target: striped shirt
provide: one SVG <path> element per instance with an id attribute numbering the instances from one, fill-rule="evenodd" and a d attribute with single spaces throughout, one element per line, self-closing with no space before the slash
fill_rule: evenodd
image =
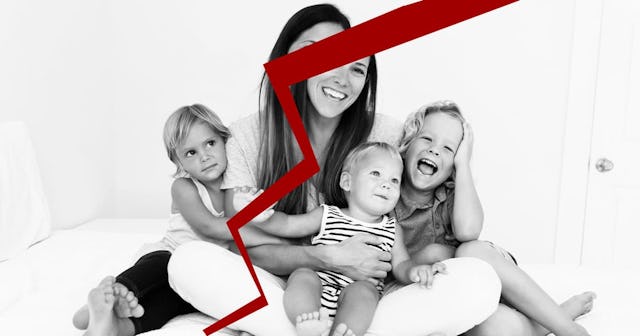
<path id="1" fill-rule="evenodd" d="M 394 242 L 396 220 L 392 217 L 384 216 L 380 222 L 374 223 L 367 223 L 346 215 L 337 207 L 323 204 L 323 216 L 320 231 L 312 240 L 312 245 L 326 245 L 337 244 L 356 235 L 364 233 L 376 235 L 382 242 L 382 244 L 374 246 L 382 251 L 391 252 Z M 326 270 L 316 271 L 324 286 L 330 286 L 340 290 L 355 281 L 354 280 L 342 274 L 335 272 Z M 376 286 L 381 292 L 383 284 L 380 280 Z"/>

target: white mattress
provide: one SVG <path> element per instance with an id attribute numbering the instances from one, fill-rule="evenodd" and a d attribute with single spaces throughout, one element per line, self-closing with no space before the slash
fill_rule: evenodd
<path id="1" fill-rule="evenodd" d="M 55 232 L 51 237 L 29 249 L 25 254 L 0 264 L 0 335 L 82 335 L 71 325 L 71 318 L 76 309 L 85 302 L 87 293 L 106 275 L 116 275 L 132 263 L 136 252 L 143 243 L 157 241 L 162 235 L 166 226 L 166 220 L 119 220 L 95 220 L 75 229 Z M 623 335 L 639 335 L 634 324 L 640 317 L 638 285 L 640 281 L 640 269 L 609 269 L 578 267 L 564 267 L 557 265 L 522 265 L 557 301 L 562 301 L 573 294 L 593 289 L 598 295 L 594 310 L 579 321 L 595 336 Z M 161 330 L 148 333 L 144 336 L 193 335 L 203 335 L 202 330 L 215 321 L 201 314 L 191 314 L 173 320 Z"/>

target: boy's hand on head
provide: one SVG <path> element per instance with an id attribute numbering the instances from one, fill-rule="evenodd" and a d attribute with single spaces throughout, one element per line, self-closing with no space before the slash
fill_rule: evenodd
<path id="1" fill-rule="evenodd" d="M 457 151 L 455 155 L 454 162 L 455 167 L 460 167 L 460 165 L 468 164 L 470 161 L 472 153 L 473 141 L 473 132 L 471 127 L 469 123 L 465 122 L 463 125 L 463 137 Z"/>
<path id="2" fill-rule="evenodd" d="M 446 264 L 438 262 L 431 265 L 420 265 L 414 266 L 409 269 L 409 277 L 414 283 L 418 283 L 421 287 L 431 288 L 434 280 L 434 275 L 438 273 L 446 273 Z"/>
<path id="3" fill-rule="evenodd" d="M 248 187 L 240 187 L 234 188 L 233 203 L 234 210 L 237 212 L 241 210 L 245 207 L 260 195 L 264 190 L 253 187 Z M 274 204 L 265 210 L 253 219 L 252 222 L 258 223 L 263 222 L 267 220 L 272 216 L 274 212 L 273 207 L 276 205 Z"/>

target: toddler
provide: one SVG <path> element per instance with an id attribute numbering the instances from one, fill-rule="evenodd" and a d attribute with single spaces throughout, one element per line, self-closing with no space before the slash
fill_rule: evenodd
<path id="1" fill-rule="evenodd" d="M 393 275 L 403 283 L 417 283 L 430 288 L 435 273 L 446 271 L 443 263 L 427 264 L 417 264 L 410 259 L 403 243 L 402 229 L 396 225 L 396 219 L 387 215 L 395 206 L 399 196 L 403 168 L 401 156 L 394 147 L 382 142 L 368 142 L 360 145 L 351 151 L 345 160 L 340 177 L 339 184 L 349 205 L 342 209 L 336 206 L 322 205 L 306 214 L 298 215 L 288 215 L 278 212 L 274 213 L 270 219 L 258 226 L 266 232 L 279 236 L 292 238 L 308 236 L 317 233 L 312 239 L 312 244 L 319 245 L 337 244 L 351 237 L 361 237 L 364 242 L 369 234 L 377 237 L 381 243 L 372 246 L 392 255 Z M 301 267 L 290 275 L 284 295 L 285 310 L 300 336 L 319 335 L 352 335 L 364 335 L 370 324 L 383 287 L 382 280 L 355 280 L 337 272 L 325 270 L 315 271 Z"/>

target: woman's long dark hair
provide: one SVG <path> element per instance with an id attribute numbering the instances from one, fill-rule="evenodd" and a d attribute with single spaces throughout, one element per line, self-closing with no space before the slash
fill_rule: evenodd
<path id="1" fill-rule="evenodd" d="M 326 203 L 346 208 L 346 200 L 339 186 L 339 178 L 342 164 L 350 150 L 367 139 L 371 131 L 374 119 L 377 82 L 377 70 L 375 56 L 371 55 L 364 87 L 356 101 L 342 113 L 340 121 L 325 151 L 325 160 L 319 174 L 318 192 L 324 195 Z M 301 158 L 297 154 L 295 140 L 269 79 L 264 72 L 261 83 L 259 100 L 261 133 L 259 159 L 259 187 L 265 189 L 276 181 L 295 166 Z M 269 58 L 270 61 L 287 54 L 292 44 L 303 32 L 319 23 L 326 22 L 334 22 L 346 29 L 350 28 L 349 19 L 332 5 L 322 4 L 303 8 L 291 17 L 282 30 L 273 48 Z M 274 209 L 290 214 L 299 214 L 307 211 L 307 197 L 309 186 L 307 181 L 281 199 Z M 310 112 L 312 108 L 307 92 L 307 84 L 306 80 L 292 86 L 291 91 L 306 129 L 309 129 Z"/>

